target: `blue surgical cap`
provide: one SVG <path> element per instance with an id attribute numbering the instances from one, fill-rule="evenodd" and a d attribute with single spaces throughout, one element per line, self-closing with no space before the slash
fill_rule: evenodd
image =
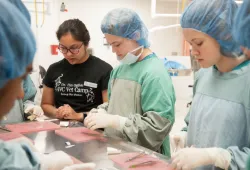
<path id="1" fill-rule="evenodd" d="M 237 15 L 236 16 L 234 25 L 233 34 L 235 38 L 240 45 L 248 48 L 249 50 L 250 48 L 250 0 L 244 0 L 243 4 L 241 6 L 238 11 Z"/>
<path id="2" fill-rule="evenodd" d="M 19 1 L 21 0 L 7 0 L 10 2 L 16 7 L 20 10 L 20 11 L 25 17 L 28 21 L 30 24 L 31 22 L 31 20 L 30 15 L 27 9 L 22 2 Z"/>
<path id="3" fill-rule="evenodd" d="M 224 55 L 230 57 L 236 57 L 242 54 L 239 44 L 237 44 L 232 35 L 232 31 L 234 18 L 238 7 L 234 0 L 193 0 L 187 7 L 182 15 L 181 20 L 181 28 L 190 28 L 204 33 L 210 36 L 216 40 L 220 44 L 221 52 Z"/>
<path id="4" fill-rule="evenodd" d="M 104 34 L 109 34 L 118 36 L 129 39 L 134 40 L 141 46 L 143 46 L 147 49 L 150 45 L 148 41 L 148 30 L 143 22 L 140 18 L 138 14 L 132 10 L 124 8 L 119 8 L 111 11 L 105 16 L 103 20 L 101 25 L 101 29 Z"/>
<path id="5" fill-rule="evenodd" d="M 12 4 L 8 1 L 0 1 L 0 60 L 0 89 L 4 86 L 8 80 L 16 78 L 22 76 L 26 71 L 27 66 L 32 63 L 36 50 L 36 45 L 34 37 L 31 30 L 29 22 L 26 16 L 21 12 L 25 11 L 25 5 L 17 5 L 23 3 L 19 0 L 15 0 L 18 2 Z"/>

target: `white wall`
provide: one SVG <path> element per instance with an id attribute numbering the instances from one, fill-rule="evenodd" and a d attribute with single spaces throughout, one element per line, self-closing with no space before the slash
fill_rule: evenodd
<path id="1" fill-rule="evenodd" d="M 40 28 L 42 21 L 42 15 L 38 13 L 38 27 L 37 29 L 35 20 L 36 16 L 33 12 L 31 13 L 32 21 L 32 28 L 36 36 L 38 49 L 34 64 L 37 65 L 43 65 L 46 69 L 52 63 L 61 59 L 62 59 L 62 56 L 51 56 L 50 51 L 50 44 L 58 44 L 55 33 L 58 27 L 65 19 L 78 18 L 85 23 L 90 33 L 91 38 L 90 47 L 94 49 L 94 54 L 114 66 L 118 64 L 116 58 L 111 49 L 103 45 L 103 35 L 100 29 L 100 24 L 105 14 L 112 9 L 122 7 L 130 8 L 136 11 L 141 17 L 149 29 L 159 25 L 169 25 L 176 24 L 179 20 L 176 18 L 165 18 L 151 19 L 151 0 L 80 0 L 48 0 L 45 2 L 50 2 L 51 15 L 45 15 L 45 24 Z M 151 42 L 151 48 L 160 56 L 170 56 L 172 52 L 176 52 L 181 56 L 182 46 L 182 38 L 179 28 L 173 28 L 171 29 L 158 31 L 150 34 L 149 38 Z M 161 2 L 160 6 L 163 8 L 175 8 L 178 6 L 173 2 Z M 64 2 L 69 12 L 60 12 L 59 10 L 62 2 Z M 40 5 L 38 11 L 42 10 Z"/>

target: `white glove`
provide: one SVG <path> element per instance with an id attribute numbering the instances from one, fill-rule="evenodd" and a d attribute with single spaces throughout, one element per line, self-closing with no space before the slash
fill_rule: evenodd
<path id="1" fill-rule="evenodd" d="M 94 108 L 90 110 L 89 113 L 98 113 L 98 109 Z"/>
<path id="2" fill-rule="evenodd" d="M 231 161 L 231 156 L 230 152 L 224 149 L 218 148 L 196 148 L 192 147 L 190 148 L 186 148 L 182 149 L 176 153 L 172 155 L 172 161 L 171 165 L 173 169 L 182 170 L 187 170 L 196 168 L 201 166 L 212 165 L 213 165 L 222 169 L 228 169 L 229 166 Z"/>
<path id="3" fill-rule="evenodd" d="M 68 166 L 73 165 L 73 161 L 69 155 L 62 151 L 56 151 L 49 154 L 44 154 L 36 152 L 36 156 L 37 156 L 41 163 L 41 170 L 61 170 L 65 167 Z"/>
<path id="4" fill-rule="evenodd" d="M 85 163 L 81 164 L 77 164 L 69 166 L 68 166 L 61 170 L 94 170 L 96 166 L 96 164 L 92 163 Z"/>
<path id="5" fill-rule="evenodd" d="M 186 143 L 187 136 L 187 132 L 185 131 L 180 131 L 180 132 L 174 135 L 171 135 L 170 138 L 170 142 L 172 150 L 174 153 L 185 147 Z"/>
<path id="6" fill-rule="evenodd" d="M 102 104 L 97 107 L 97 109 L 101 109 L 108 110 L 109 103 L 107 102 L 106 102 Z"/>
<path id="7" fill-rule="evenodd" d="M 15 143 L 24 144 L 28 145 L 31 150 L 31 151 L 36 152 L 38 151 L 34 145 L 31 140 L 25 137 L 21 137 L 13 139 L 7 141 L 7 143 Z"/>
<path id="8" fill-rule="evenodd" d="M 122 117 L 117 115 L 112 115 L 107 113 L 106 110 L 102 109 L 98 109 L 98 112 L 96 113 L 94 112 L 90 112 L 86 118 L 85 117 L 84 124 L 85 126 L 90 129 L 93 130 L 100 128 L 113 127 L 111 128 L 117 129 L 121 129 L 125 123 L 125 122 L 127 118 Z"/>
<path id="9" fill-rule="evenodd" d="M 37 105 L 29 104 L 25 109 L 25 113 L 28 113 L 33 114 L 37 116 L 42 116 L 44 113 L 41 107 Z"/>

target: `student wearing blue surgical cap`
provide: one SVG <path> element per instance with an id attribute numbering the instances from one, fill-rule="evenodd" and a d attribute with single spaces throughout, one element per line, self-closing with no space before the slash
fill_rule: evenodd
<path id="1" fill-rule="evenodd" d="M 101 29 L 104 34 L 107 41 L 112 47 L 113 53 L 116 53 L 117 58 L 122 64 L 113 70 L 110 78 L 108 92 L 109 102 L 99 107 L 99 109 L 91 111 L 85 121 L 85 125 L 89 128 L 93 130 L 100 128 L 104 128 L 107 135 L 112 136 L 118 136 L 126 140 L 140 145 L 150 149 L 164 154 L 170 156 L 169 136 L 168 136 L 174 122 L 174 118 L 175 95 L 172 83 L 167 70 L 157 55 L 150 50 L 150 45 L 148 39 L 148 30 L 136 12 L 129 9 L 121 8 L 110 11 L 104 18 L 101 25 Z"/>
<path id="2" fill-rule="evenodd" d="M 18 8 L 7 1 L 0 1 L 0 68 L 0 119 L 10 110 L 13 105 L 15 100 L 23 98 L 22 82 L 23 80 L 31 70 L 33 66 L 31 66 L 36 49 L 36 44 L 32 33 L 30 27 L 30 25 L 27 20 L 19 10 Z M 40 169 L 40 164 L 27 145 L 23 143 L 22 144 L 16 143 L 4 142 L 0 141 L 0 169 L 5 170 L 10 169 L 12 170 L 23 169 L 27 170 Z M 19 3 L 23 3 L 20 0 Z"/>
<path id="3" fill-rule="evenodd" d="M 250 60 L 250 1 L 248 0 L 244 0 L 243 4 L 242 4 L 237 13 L 235 20 L 233 32 L 235 38 L 242 47 L 243 52 L 247 55 Z"/>
<path id="4" fill-rule="evenodd" d="M 238 43 L 241 45 L 242 50 L 246 56 L 250 59 L 250 1 L 248 0 L 244 0 L 243 3 L 239 9 L 235 18 L 234 28 L 233 30 L 233 34 Z M 250 170 L 250 155 L 249 155 L 246 167 L 247 170 Z"/>
<path id="5" fill-rule="evenodd" d="M 7 114 L 14 104 L 16 99 L 22 99 L 24 96 L 22 85 L 22 81 L 26 78 L 28 74 L 32 69 L 32 63 L 36 49 L 36 45 L 34 37 L 30 28 L 30 24 L 26 17 L 26 13 L 22 12 L 27 10 L 20 0 L 16 0 L 15 3 L 9 3 L 13 1 L 0 1 L 0 78 L 0 120 Z M 32 143 L 27 138 L 17 138 L 6 142 L 0 141 L 0 170 L 46 170 L 51 169 L 55 170 L 68 169 L 75 169 L 69 165 L 73 165 L 73 161 L 69 155 L 60 151 L 53 152 L 45 155 L 41 153 L 35 152 L 36 150 Z M 81 169 L 94 169 L 94 164 L 79 164 Z M 25 90 L 28 92 L 29 88 Z"/>
<path id="6" fill-rule="evenodd" d="M 24 89 L 24 95 L 23 99 L 16 100 L 12 108 L 8 114 L 1 120 L 0 119 L 0 124 L 1 124 L 15 123 L 22 122 L 26 119 L 34 119 L 39 116 L 43 114 L 43 111 L 40 106 L 36 105 L 35 106 L 34 99 L 37 92 L 37 91 L 29 75 L 28 74 L 24 80 L 23 79 L 22 85 Z M 31 20 L 29 13 L 26 7 L 18 0 L 9 0 L 9 2 L 13 4 L 23 15 L 30 25 Z"/>
<path id="7" fill-rule="evenodd" d="M 195 80 L 193 101 L 192 106 L 185 120 L 187 124 L 187 128 L 183 129 L 183 131 L 173 137 L 175 142 L 173 148 L 180 149 L 172 155 L 172 168 L 177 169 L 245 169 L 246 161 L 250 151 L 250 134 L 249 130 L 250 120 L 250 64 L 241 53 L 240 47 L 237 44 L 232 36 L 233 19 L 237 10 L 237 4 L 232 0 L 211 0 L 207 1 L 201 0 L 194 0 L 189 5 L 184 12 L 181 19 L 181 25 L 185 39 L 192 45 L 192 54 L 198 61 L 202 68 L 197 74 Z"/>

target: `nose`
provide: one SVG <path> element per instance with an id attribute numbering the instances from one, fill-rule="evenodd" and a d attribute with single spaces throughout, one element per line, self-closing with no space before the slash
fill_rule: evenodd
<path id="1" fill-rule="evenodd" d="M 72 57 L 72 53 L 68 50 L 66 54 L 66 56 L 70 57 L 71 55 Z"/>
<path id="2" fill-rule="evenodd" d="M 192 56 L 199 56 L 200 55 L 199 51 L 194 48 L 192 48 L 191 53 Z"/>

